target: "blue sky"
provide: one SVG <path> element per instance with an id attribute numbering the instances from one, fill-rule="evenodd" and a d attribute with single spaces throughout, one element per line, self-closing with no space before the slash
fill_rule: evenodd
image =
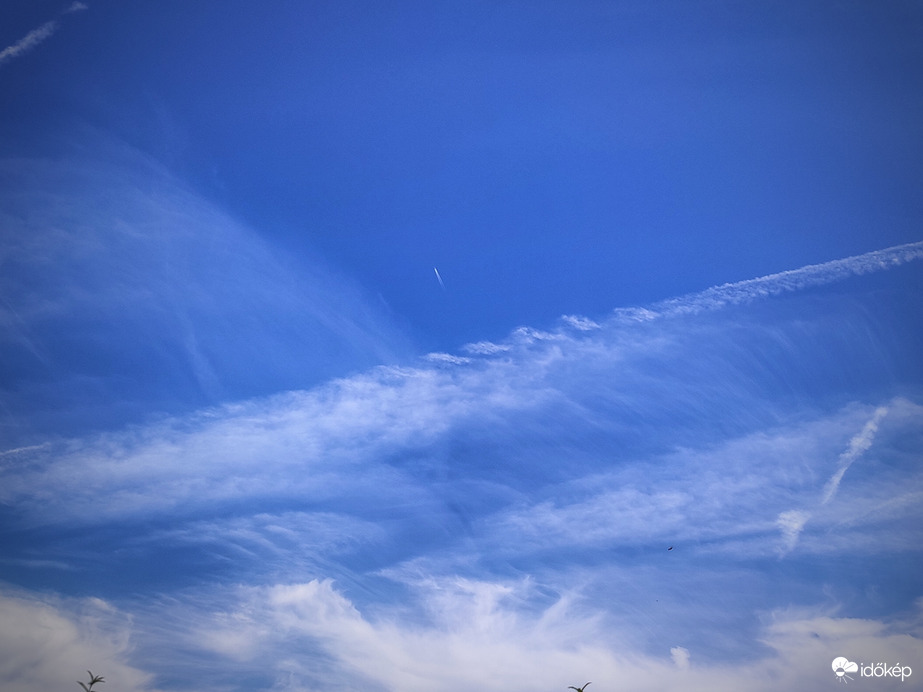
<path id="1" fill-rule="evenodd" d="M 858 689 L 923 689 L 923 194 L 923 6 L 914 2 L 335 2 L 6 2 L 0 19 L 0 683 L 25 692 L 72 688 L 87 668 L 106 677 L 102 692 L 562 690 L 592 680 L 591 690 L 814 690 L 837 685 L 831 660 L 900 664 L 915 670 L 905 681 L 855 677 Z"/>

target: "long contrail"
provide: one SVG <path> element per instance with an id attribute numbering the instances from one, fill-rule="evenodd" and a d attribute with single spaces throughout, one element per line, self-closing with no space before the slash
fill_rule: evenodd
<path id="1" fill-rule="evenodd" d="M 59 27 L 59 18 L 55 18 L 43 24 L 30 32 L 17 42 L 0 51 L 0 66 L 5 63 L 34 48 L 54 34 Z M 59 16 L 87 9 L 85 4 L 78 1 L 71 4 L 68 8 L 61 12 Z"/>
<path id="2" fill-rule="evenodd" d="M 644 321 L 663 317 L 690 314 L 719 309 L 725 306 L 746 303 L 761 298 L 832 283 L 841 280 L 899 266 L 911 261 L 923 259 L 923 240 L 863 254 L 812 265 L 733 283 L 713 287 L 700 292 L 661 301 L 647 308 L 622 308 L 615 311 L 616 316 L 638 321 Z"/>

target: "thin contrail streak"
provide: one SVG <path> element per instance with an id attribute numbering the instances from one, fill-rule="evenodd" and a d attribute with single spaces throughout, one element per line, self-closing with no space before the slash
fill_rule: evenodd
<path id="1" fill-rule="evenodd" d="M 59 18 L 46 22 L 37 28 L 31 31 L 24 37 L 17 42 L 0 51 L 0 65 L 1 65 L 36 47 L 55 33 L 59 27 Z M 81 2 L 73 2 L 68 8 L 61 12 L 59 16 L 87 9 L 86 5 Z"/>
<path id="2" fill-rule="evenodd" d="M 3 49 L 0 53 L 0 65 L 13 59 L 33 48 L 41 43 L 53 34 L 58 28 L 58 20 L 51 20 L 30 32 L 24 37 L 14 44 Z"/>
<path id="3" fill-rule="evenodd" d="M 882 419 L 887 415 L 888 411 L 887 407 L 879 407 L 860 433 L 852 438 L 846 451 L 841 454 L 839 459 L 840 465 L 825 487 L 821 504 L 828 504 L 836 494 L 841 481 L 845 473 L 855 460 L 870 448 Z"/>
<path id="4" fill-rule="evenodd" d="M 878 429 L 879 425 L 888 412 L 888 407 L 877 407 L 871 419 L 867 421 L 861 432 L 851 439 L 847 449 L 839 457 L 840 464 L 838 469 L 829 480 L 825 486 L 820 505 L 826 505 L 834 498 L 845 473 L 856 460 L 871 447 Z M 791 510 L 780 514 L 777 520 L 777 525 L 783 533 L 784 546 L 779 553 L 784 556 L 793 550 L 805 525 L 812 518 L 812 513 L 801 510 Z"/>
<path id="5" fill-rule="evenodd" d="M 923 240 L 845 258 L 785 271 L 739 282 L 720 285 L 699 292 L 665 300 L 646 308 L 622 308 L 615 311 L 617 317 L 622 317 L 637 321 L 645 321 L 662 317 L 675 316 L 719 309 L 726 306 L 747 303 L 761 298 L 828 284 L 838 281 L 899 266 L 914 260 L 923 259 Z"/>
<path id="6" fill-rule="evenodd" d="M 443 290 L 445 290 L 445 286 L 437 268 L 434 266 L 433 268 L 437 279 L 439 283 Z"/>

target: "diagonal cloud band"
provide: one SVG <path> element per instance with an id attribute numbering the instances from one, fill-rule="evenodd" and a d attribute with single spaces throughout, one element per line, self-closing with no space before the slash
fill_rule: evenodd
<path id="1" fill-rule="evenodd" d="M 626 325 L 622 311 L 593 329 L 571 318 L 553 332 L 522 328 L 493 350 L 481 343 L 470 358 L 431 359 L 417 367 L 380 367 L 315 388 L 203 410 L 196 415 L 55 444 L 9 451 L 2 456 L 0 502 L 35 510 L 34 518 L 75 520 L 91 516 L 96 520 L 141 513 L 187 510 L 243 498 L 298 497 L 319 502 L 349 494 L 354 502 L 380 492 L 381 487 L 401 487 L 418 501 L 430 494 L 428 489 L 386 482 L 420 471 L 406 460 L 414 457 L 430 472 L 461 474 L 458 469 L 446 470 L 443 447 L 461 434 L 503 439 L 516 450 L 487 473 L 503 485 L 523 468 L 522 446 L 555 435 L 554 446 L 566 446 L 567 430 L 593 431 L 609 444 L 617 442 L 625 449 L 655 443 L 666 453 L 695 430 L 701 417 L 723 417 L 725 426 L 738 421 L 745 433 L 748 416 L 755 416 L 751 390 L 741 389 L 740 372 L 752 367 L 753 348 L 723 341 L 732 327 L 720 322 L 698 347 L 683 326 L 651 333 Z M 923 257 L 923 243 L 915 243 L 713 289 L 659 304 L 643 314 L 674 318 L 897 266 Z M 348 469 L 363 470 L 358 482 L 345 489 L 337 479 Z M 614 377 L 615 386 L 585 387 L 591 380 L 602 382 Z M 557 472 L 546 469 L 534 482 L 551 481 Z M 656 372 L 647 365 L 652 355 L 662 359 Z M 772 335 L 757 345 L 762 349 L 776 346 Z M 672 420 L 669 433 L 657 420 Z M 88 513 L 102 495 L 108 500 Z M 734 410 L 745 400 L 750 411 Z M 644 432 L 656 429 L 659 441 Z M 694 354 L 696 366 L 684 362 Z"/>

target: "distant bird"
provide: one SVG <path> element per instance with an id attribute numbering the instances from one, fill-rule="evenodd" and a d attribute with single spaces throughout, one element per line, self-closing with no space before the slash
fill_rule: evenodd
<path id="1" fill-rule="evenodd" d="M 587 686 L 592 683 L 588 682 L 583 686 L 581 687 L 569 686 L 568 689 L 576 690 L 576 692 L 584 692 L 586 686 Z"/>
<path id="2" fill-rule="evenodd" d="M 673 546 L 670 546 L 668 549 L 668 551 L 672 551 L 673 550 Z"/>

